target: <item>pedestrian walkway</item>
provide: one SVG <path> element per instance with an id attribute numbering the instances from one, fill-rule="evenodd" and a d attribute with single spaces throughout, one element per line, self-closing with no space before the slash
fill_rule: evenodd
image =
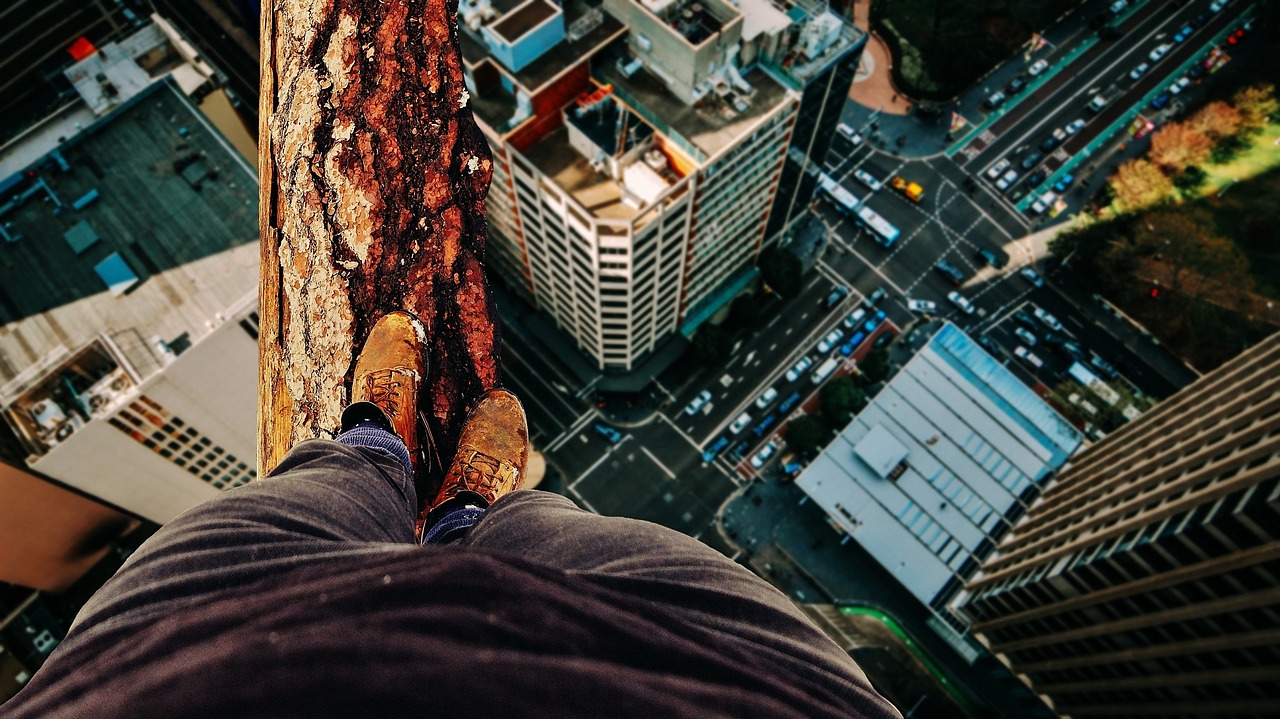
<path id="1" fill-rule="evenodd" d="M 911 103 L 899 94 L 893 84 L 891 72 L 892 58 L 887 44 L 875 33 L 871 33 L 869 20 L 870 0 L 854 1 L 854 25 L 870 34 L 848 98 L 868 108 L 878 109 L 885 115 L 906 115 L 910 113 Z"/>

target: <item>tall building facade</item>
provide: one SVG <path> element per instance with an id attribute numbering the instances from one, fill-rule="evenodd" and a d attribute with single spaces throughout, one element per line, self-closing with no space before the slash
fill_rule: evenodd
<path id="1" fill-rule="evenodd" d="M 1274 335 L 1084 452 L 1063 472 L 987 561 L 957 603 L 986 644 L 1066 716 L 1123 716 L 1214 717 L 1273 716 L 1280 704 L 1280 335 Z"/>
<path id="2" fill-rule="evenodd" d="M 758 0 L 751 7 L 722 0 L 615 0 L 574 2 L 466 0 L 460 5 L 461 42 L 472 106 L 494 152 L 494 176 L 488 199 L 491 266 L 528 301 L 550 314 L 600 370 L 628 371 L 676 331 L 690 332 L 749 282 L 754 259 L 770 236 L 767 231 L 789 147 L 795 146 L 798 120 L 811 100 L 803 88 L 861 48 L 866 38 L 824 7 Z"/>

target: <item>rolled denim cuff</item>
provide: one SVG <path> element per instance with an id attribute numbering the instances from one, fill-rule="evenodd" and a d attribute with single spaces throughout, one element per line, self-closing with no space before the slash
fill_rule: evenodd
<path id="1" fill-rule="evenodd" d="M 350 429 L 338 435 L 334 440 L 345 445 L 370 448 L 387 455 L 401 463 L 409 475 L 413 477 L 413 470 L 410 455 L 404 442 L 399 436 L 379 426 L 374 422 L 365 420 Z"/>

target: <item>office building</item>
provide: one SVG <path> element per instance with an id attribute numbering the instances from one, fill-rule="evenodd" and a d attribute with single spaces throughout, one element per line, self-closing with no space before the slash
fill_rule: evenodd
<path id="1" fill-rule="evenodd" d="M 0 415 L 18 442 L 1 460 L 62 482 L 134 515 L 161 523 L 221 489 L 246 482 L 255 475 L 256 374 L 257 188 L 255 171 L 200 110 L 192 96 L 208 95 L 213 73 L 190 55 L 162 22 L 153 22 L 114 43 L 80 48 L 82 59 L 64 72 L 79 97 L 0 148 L 0 387 Z"/>
<path id="2" fill-rule="evenodd" d="M 817 153 L 819 129 L 835 122 L 827 106 L 809 112 L 808 84 L 821 81 L 833 89 L 839 68 L 866 43 L 864 36 L 822 6 L 753 0 L 746 5 L 717 0 L 608 0 L 600 2 L 465 0 L 460 5 L 461 42 L 471 103 L 494 152 L 494 176 L 488 197 L 490 266 L 526 300 L 550 315 L 599 370 L 628 372 L 676 332 L 690 333 L 750 282 L 754 259 L 764 244 L 788 150 L 798 142 Z"/>
<path id="3" fill-rule="evenodd" d="M 1036 497 L 1044 481 L 1080 446 L 1082 435 L 1013 374 L 957 327 L 947 322 L 936 329 L 921 348 L 795 481 L 825 511 L 831 524 L 861 546 L 934 613 L 930 625 L 972 660 L 976 652 L 961 639 L 967 627 L 947 610 L 947 604 Z"/>
<path id="4" fill-rule="evenodd" d="M 1057 478 L 987 560 L 957 602 L 985 643 L 1065 717 L 1114 716 L 1220 717 L 1273 716 L 1280 705 L 1280 335 L 1271 336 L 1081 454 Z"/>

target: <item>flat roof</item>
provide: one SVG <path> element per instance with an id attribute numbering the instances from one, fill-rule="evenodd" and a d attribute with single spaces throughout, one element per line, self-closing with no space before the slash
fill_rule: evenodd
<path id="1" fill-rule="evenodd" d="M 25 193 L 27 199 L 9 206 L 0 218 L 14 241 L 0 241 L 0 386 L 63 347 L 74 351 L 102 332 L 112 337 L 132 361 L 154 361 L 153 336 L 170 342 L 187 332 L 193 342 L 208 332 L 207 322 L 254 291 L 258 278 L 257 181 L 253 171 L 170 80 L 158 81 L 125 105 L 62 143 L 56 150 L 68 165 L 64 172 L 50 156 L 33 164 L 34 177 L 10 176 L 0 197 L 0 208 Z M 137 277 L 137 285 L 125 287 L 125 269 Z M 107 280 L 114 282 L 121 296 L 112 296 Z"/>
<path id="2" fill-rule="evenodd" d="M 493 31 L 510 43 L 514 43 L 531 30 L 558 13 L 560 9 L 546 0 L 529 0 L 514 11 L 507 14 L 492 25 Z"/>
<path id="3" fill-rule="evenodd" d="M 946 323 L 795 481 L 838 524 L 925 604 L 931 603 L 954 579 L 964 579 L 976 571 L 983 556 L 995 546 L 986 539 L 1007 524 L 1006 517 L 1032 499 L 1035 487 L 1063 464 L 1081 443 L 1081 434 L 956 326 Z M 905 471 L 886 475 L 869 461 L 884 463 L 896 458 L 905 463 Z M 897 445 L 888 455 L 867 451 L 868 443 L 886 445 L 887 436 Z"/>
<path id="4" fill-rule="evenodd" d="M 557 185 L 597 218 L 629 220 L 639 214 L 639 210 L 621 202 L 622 190 L 620 185 L 605 174 L 597 172 L 569 143 L 568 130 L 562 126 L 538 141 L 525 154 L 526 158 Z"/>

